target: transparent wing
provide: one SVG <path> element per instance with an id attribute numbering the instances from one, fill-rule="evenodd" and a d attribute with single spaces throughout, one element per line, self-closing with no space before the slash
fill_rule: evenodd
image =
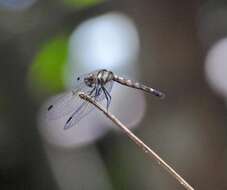
<path id="1" fill-rule="evenodd" d="M 81 83 L 77 86 L 77 88 L 76 89 L 66 92 L 52 99 L 49 103 L 46 109 L 47 113 L 47 118 L 51 120 L 56 119 L 57 119 L 71 113 L 75 110 L 83 103 L 79 96 L 78 97 L 78 92 L 81 91 L 88 93 L 93 89 L 88 87 L 85 84 Z"/>
<path id="2" fill-rule="evenodd" d="M 68 119 L 65 124 L 64 129 L 68 129 L 72 127 L 78 123 L 78 122 L 92 111 L 93 111 L 95 107 L 91 104 L 87 102 L 84 101 L 84 102 L 80 104 L 80 105 L 72 114 Z M 101 94 L 98 96 L 94 96 L 96 102 L 97 101 L 101 101 L 106 97 L 101 89 Z M 106 90 L 109 92 L 111 91 L 113 84 L 113 82 L 111 81 L 105 85 Z M 95 92 L 92 93 L 92 94 L 93 95 Z"/>
<path id="3" fill-rule="evenodd" d="M 82 102 L 79 107 L 76 109 L 75 110 L 72 114 L 68 119 L 65 124 L 64 129 L 68 129 L 72 127 L 78 123 L 78 122 L 92 111 L 93 111 L 95 107 L 89 103 L 87 102 Z M 105 97 L 105 95 L 101 89 L 99 96 L 94 96 L 95 92 L 95 90 L 92 94 L 96 101 L 102 101 Z M 105 85 L 106 90 L 110 93 L 111 89 L 112 89 L 113 83 L 111 80 L 110 82 Z"/>
<path id="4" fill-rule="evenodd" d="M 94 109 L 94 107 L 90 104 L 81 99 L 78 94 L 81 91 L 89 95 L 95 99 L 97 101 L 101 101 L 106 98 L 106 96 L 100 86 L 96 86 L 97 90 L 91 87 L 88 87 L 84 82 L 84 78 L 88 76 L 91 73 L 87 73 L 89 74 L 82 75 L 76 78 L 74 82 L 74 90 L 70 91 L 67 92 L 63 94 L 52 100 L 46 109 L 47 111 L 47 118 L 50 119 L 56 119 L 62 117 L 66 115 L 71 114 L 71 115 L 66 122 L 65 127 L 63 128 L 67 129 L 71 127 L 80 121 L 80 120 Z M 113 85 L 113 81 L 109 81 L 109 82 L 105 84 L 104 88 L 106 89 L 108 93 L 110 93 Z M 96 74 L 100 71 L 99 70 L 93 72 L 91 72 Z"/>
<path id="5" fill-rule="evenodd" d="M 93 107 L 90 103 L 86 102 L 83 102 L 78 109 L 74 111 L 70 117 L 69 117 L 64 126 L 64 129 L 68 129 L 72 127 L 78 123 L 79 121 L 87 115 L 93 110 L 94 110 L 94 105 Z"/>
<path id="6" fill-rule="evenodd" d="M 83 102 L 78 95 L 78 91 L 82 91 L 88 94 L 92 91 L 92 88 L 88 87 L 84 84 L 80 84 L 77 89 L 70 91 L 64 93 L 56 97 L 51 100 L 46 108 L 47 112 L 47 118 L 51 120 L 57 119 L 64 116 L 69 114 L 75 111 L 76 110 L 78 110 Z M 95 97 L 95 100 L 98 101 L 102 101 L 105 97 L 105 96 L 102 90 L 101 90 L 99 95 Z M 111 81 L 105 85 L 106 90 L 110 93 L 111 90 L 114 83 Z M 95 91 L 93 91 L 93 92 L 93 93 L 89 95 L 93 95 L 94 97 Z"/>
<path id="7" fill-rule="evenodd" d="M 46 107 L 47 114 L 46 114 L 48 119 L 57 119 L 61 117 L 71 113 L 78 105 L 79 98 L 78 98 L 76 94 L 75 94 L 71 91 L 62 94 L 58 96 L 51 101 L 50 102 L 47 108 Z"/>

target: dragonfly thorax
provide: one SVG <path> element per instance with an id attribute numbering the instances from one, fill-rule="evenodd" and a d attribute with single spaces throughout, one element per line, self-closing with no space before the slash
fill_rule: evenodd
<path id="1" fill-rule="evenodd" d="M 112 80 L 113 80 L 114 75 L 113 74 L 111 71 L 104 70 L 100 70 L 97 74 L 97 83 L 102 86 L 103 86 L 108 82 Z"/>
<path id="2" fill-rule="evenodd" d="M 90 87 L 93 87 L 97 85 L 103 86 L 108 82 L 112 80 L 113 80 L 114 75 L 113 74 L 111 71 L 103 70 L 101 70 L 94 74 L 94 73 L 89 74 L 86 78 L 85 76 L 84 80 L 85 84 Z"/>

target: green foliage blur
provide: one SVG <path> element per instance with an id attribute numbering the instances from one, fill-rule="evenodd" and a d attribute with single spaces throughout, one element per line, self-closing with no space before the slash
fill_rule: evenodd
<path id="1" fill-rule="evenodd" d="M 29 81 L 31 81 L 32 90 L 37 91 L 38 91 L 49 94 L 50 93 L 55 93 L 60 91 L 64 89 L 64 83 L 63 74 L 65 66 L 67 62 L 68 50 L 68 39 L 66 36 L 60 35 L 53 38 L 48 41 L 41 47 L 34 60 L 34 62 L 31 66 L 29 73 Z"/>
<path id="2" fill-rule="evenodd" d="M 104 2 L 104 0 L 64 0 L 64 2 L 70 6 L 77 8 L 87 8 L 95 5 L 99 3 Z"/>

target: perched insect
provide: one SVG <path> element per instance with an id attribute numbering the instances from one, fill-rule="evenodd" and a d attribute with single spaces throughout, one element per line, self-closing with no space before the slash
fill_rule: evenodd
<path id="1" fill-rule="evenodd" d="M 107 108 L 108 110 L 111 100 L 111 96 L 110 94 L 114 81 L 132 88 L 139 89 L 149 93 L 155 96 L 160 98 L 164 98 L 164 93 L 152 88 L 148 87 L 137 82 L 132 81 L 116 75 L 111 71 L 103 69 L 101 70 L 93 71 L 93 72 L 77 77 L 74 85 L 74 89 L 64 94 L 55 100 L 48 106 L 47 111 L 47 117 L 50 119 L 56 119 L 67 114 L 71 114 L 67 120 L 65 124 L 64 129 L 68 129 L 77 123 L 85 116 L 95 108 L 90 104 L 82 100 L 78 95 L 79 92 L 83 92 L 91 96 L 96 101 L 102 101 L 105 99 L 107 102 Z"/>

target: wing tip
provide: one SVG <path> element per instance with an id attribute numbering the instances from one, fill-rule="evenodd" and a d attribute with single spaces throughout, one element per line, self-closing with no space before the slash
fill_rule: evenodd
<path id="1" fill-rule="evenodd" d="M 51 106 L 48 106 L 47 110 L 50 111 L 53 107 L 53 105 L 49 105 Z"/>
<path id="2" fill-rule="evenodd" d="M 70 122 L 72 120 L 72 116 L 70 116 L 66 122 L 64 126 L 64 130 L 65 130 L 71 127 Z"/>
<path id="3" fill-rule="evenodd" d="M 164 99 L 166 97 L 165 93 L 161 92 L 157 90 L 155 90 L 153 91 L 155 95 L 161 99 Z"/>

